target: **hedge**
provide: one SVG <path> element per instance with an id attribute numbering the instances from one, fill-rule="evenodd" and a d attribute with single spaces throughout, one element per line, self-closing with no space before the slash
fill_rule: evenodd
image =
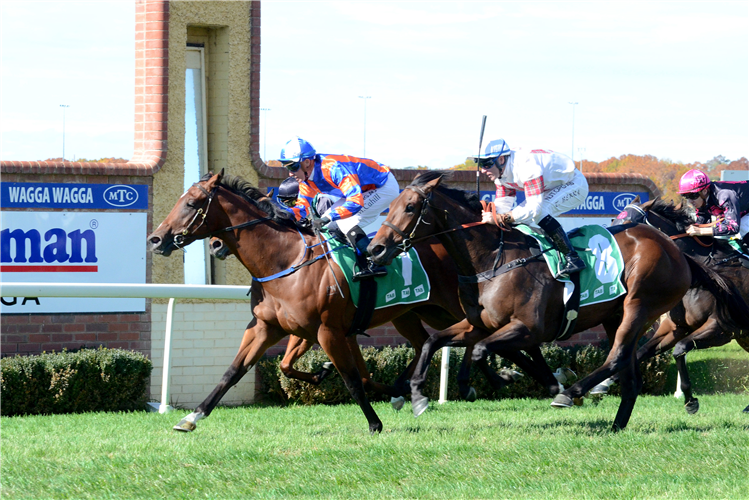
<path id="1" fill-rule="evenodd" d="M 257 366 L 262 386 L 262 396 L 268 401 L 307 404 L 334 404 L 351 401 L 349 393 L 339 375 L 332 375 L 317 386 L 285 377 L 280 370 L 281 356 L 261 360 Z M 542 352 L 552 371 L 566 367 L 571 369 L 581 378 L 598 368 L 606 358 L 608 351 L 605 347 L 587 346 L 560 347 L 554 344 L 542 345 Z M 363 348 L 362 353 L 372 377 L 377 382 L 392 384 L 413 358 L 414 350 L 408 346 L 379 348 L 371 347 Z M 531 398 L 549 398 L 548 392 L 528 375 L 498 391 L 494 391 L 479 370 L 474 367 L 471 374 L 471 383 L 480 399 Z M 671 354 L 665 353 L 640 364 L 643 377 L 643 394 L 664 394 L 667 368 L 671 360 Z M 464 348 L 450 349 L 450 374 L 448 380 L 448 399 L 455 400 L 459 399 L 456 377 L 464 352 Z M 328 359 L 322 350 L 311 350 L 295 363 L 295 367 L 300 371 L 317 372 Z M 424 393 L 431 399 L 438 399 L 441 350 L 432 358 Z M 489 359 L 490 366 L 497 371 L 504 367 L 521 371 L 515 365 L 499 357 L 491 355 Z M 374 401 L 390 400 L 388 396 L 368 395 Z M 619 385 L 611 387 L 610 394 L 618 394 Z"/>
<path id="2" fill-rule="evenodd" d="M 144 409 L 147 399 L 147 385 L 152 367 L 151 361 L 140 353 L 118 349 L 83 349 L 77 352 L 45 353 L 40 355 L 7 357 L 0 360 L 0 383 L 2 390 L 2 404 L 0 413 L 4 416 L 46 414 L 73 413 L 96 411 L 124 411 Z"/>

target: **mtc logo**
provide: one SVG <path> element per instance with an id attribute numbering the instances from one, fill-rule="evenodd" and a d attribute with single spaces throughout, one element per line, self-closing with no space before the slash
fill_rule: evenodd
<path id="1" fill-rule="evenodd" d="M 138 194 L 137 190 L 130 186 L 124 185 L 114 185 L 116 186 L 111 186 L 104 191 L 104 201 L 110 205 L 121 208 L 122 207 L 126 207 L 135 204 L 138 199 Z"/>
<path id="2" fill-rule="evenodd" d="M 630 193 L 622 193 L 615 197 L 613 201 L 613 205 L 615 209 L 620 211 L 624 209 L 628 205 L 633 202 L 637 195 Z"/>
<path id="3" fill-rule="evenodd" d="M 83 263 L 81 262 L 92 263 L 98 262 L 96 255 L 96 239 L 94 231 L 89 229 L 84 231 L 76 230 L 68 233 L 62 228 L 52 228 L 43 235 L 46 243 L 43 248 L 41 235 L 37 229 L 26 231 L 19 229 L 12 230 L 4 229 L 0 234 L 0 262 L 5 263 L 52 263 L 56 262 Z M 83 254 L 83 245 L 85 241 L 85 258 Z"/>

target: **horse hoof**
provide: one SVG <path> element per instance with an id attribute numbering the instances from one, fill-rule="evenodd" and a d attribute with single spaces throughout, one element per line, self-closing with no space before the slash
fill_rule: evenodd
<path id="1" fill-rule="evenodd" d="M 475 387 L 470 387 L 470 388 L 467 395 L 466 394 L 465 400 L 469 402 L 475 402 L 477 398 L 477 394 L 474 388 Z"/>
<path id="2" fill-rule="evenodd" d="M 582 397 L 577 397 L 579 398 L 573 398 L 573 404 L 580 407 L 583 406 L 584 400 Z"/>
<path id="3" fill-rule="evenodd" d="M 323 363 L 322 368 L 326 370 L 331 370 L 331 372 L 334 368 L 334 364 L 332 362 L 328 361 L 328 362 Z"/>
<path id="4" fill-rule="evenodd" d="M 178 424 L 173 427 L 173 431 L 174 430 L 182 432 L 191 432 L 196 429 L 196 424 L 192 422 L 187 421 L 186 419 L 182 419 Z"/>
<path id="5" fill-rule="evenodd" d="M 690 401 L 685 404 L 685 409 L 688 414 L 692 415 L 697 413 L 699 409 L 699 403 L 697 398 L 694 398 L 694 399 Z"/>
<path id="6" fill-rule="evenodd" d="M 502 375 L 508 378 L 512 379 L 513 383 L 519 380 L 525 376 L 521 373 L 517 371 L 510 369 L 503 369 L 500 371 L 500 375 Z"/>
<path id="7" fill-rule="evenodd" d="M 428 408 L 429 400 L 426 396 L 421 396 L 414 399 L 412 396 L 412 408 L 414 417 L 418 417 Z"/>
<path id="8" fill-rule="evenodd" d="M 396 398 L 395 397 L 391 397 L 391 405 L 395 411 L 400 411 L 404 405 L 405 401 L 405 397 L 401 396 Z"/>
<path id="9" fill-rule="evenodd" d="M 749 406 L 747 406 L 743 411 L 743 413 L 749 413 Z"/>
<path id="10" fill-rule="evenodd" d="M 373 435 L 381 433 L 383 427 L 381 422 L 377 422 L 377 423 L 370 424 L 369 428 L 370 432 L 370 435 Z"/>
<path id="11" fill-rule="evenodd" d="M 569 408 L 573 406 L 573 399 L 563 394 L 557 394 L 551 404 L 552 407 L 559 408 Z"/>
<path id="12" fill-rule="evenodd" d="M 604 384 L 597 384 L 592 390 L 591 388 L 590 394 L 593 395 L 601 395 L 599 396 L 607 395 L 610 387 Z"/>

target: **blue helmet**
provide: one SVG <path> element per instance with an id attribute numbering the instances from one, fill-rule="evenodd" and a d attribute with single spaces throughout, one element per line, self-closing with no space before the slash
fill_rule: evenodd
<path id="1" fill-rule="evenodd" d="M 495 158 L 501 156 L 509 155 L 511 152 L 509 147 L 506 142 L 502 139 L 498 139 L 492 141 L 487 144 L 485 151 L 484 158 Z"/>
<path id="2" fill-rule="evenodd" d="M 308 142 L 297 136 L 287 142 L 283 148 L 282 148 L 279 161 L 282 163 L 289 163 L 298 162 L 304 159 L 314 158 L 316 154 L 314 147 Z"/>

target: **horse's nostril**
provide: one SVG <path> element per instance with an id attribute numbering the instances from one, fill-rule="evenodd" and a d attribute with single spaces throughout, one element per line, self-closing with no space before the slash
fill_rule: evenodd
<path id="1" fill-rule="evenodd" d="M 151 244 L 156 245 L 160 243 L 161 239 L 160 237 L 156 236 L 152 236 L 149 241 L 150 241 Z"/>
<path id="2" fill-rule="evenodd" d="M 370 250 L 370 254 L 373 256 L 378 256 L 382 253 L 384 248 L 383 246 L 378 244 L 378 245 L 373 246 Z"/>
<path id="3" fill-rule="evenodd" d="M 215 249 L 217 249 L 223 246 L 223 242 L 220 240 L 214 240 L 211 244 L 211 246 Z"/>

